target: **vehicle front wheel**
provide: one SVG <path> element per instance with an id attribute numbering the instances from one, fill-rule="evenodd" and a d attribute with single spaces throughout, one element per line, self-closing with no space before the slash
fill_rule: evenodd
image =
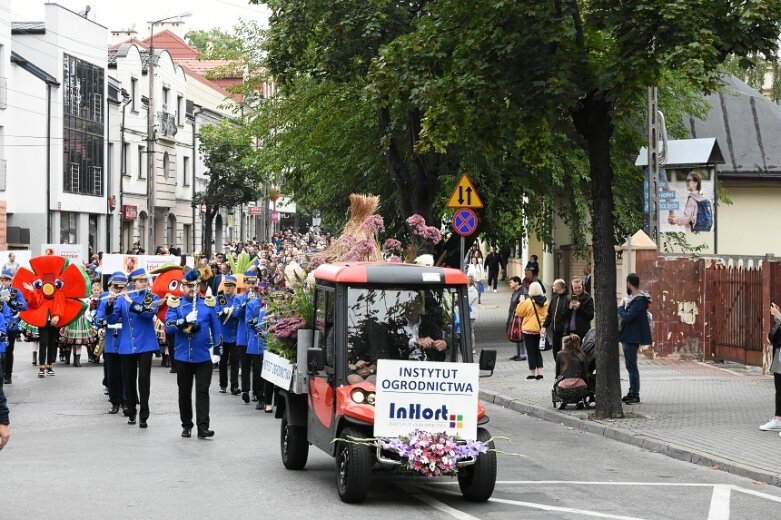
<path id="1" fill-rule="evenodd" d="M 291 426 L 288 422 L 287 417 L 283 417 L 281 422 L 280 443 L 281 454 L 283 465 L 290 470 L 298 470 L 303 469 L 306 464 L 308 456 L 309 445 L 307 438 L 306 428 L 302 426 Z"/>
<path id="2" fill-rule="evenodd" d="M 371 471 L 373 463 L 371 447 L 348 442 L 338 441 L 336 455 L 336 477 L 338 494 L 343 502 L 350 503 L 358 503 L 364 500 L 369 490 Z M 357 429 L 348 427 L 343 430 L 340 437 L 347 439 L 352 438 L 361 439 L 366 437 L 364 433 Z"/>
<path id="3" fill-rule="evenodd" d="M 467 500 L 473 502 L 486 502 L 491 496 L 495 487 L 497 470 L 497 460 L 495 451 L 489 451 L 486 453 L 479 455 L 474 465 L 464 467 L 459 470 L 458 475 L 458 483 L 463 496 Z M 477 435 L 477 441 L 486 442 L 492 437 L 486 429 L 478 428 Z M 492 441 L 487 444 L 490 450 L 494 449 L 494 443 Z"/>

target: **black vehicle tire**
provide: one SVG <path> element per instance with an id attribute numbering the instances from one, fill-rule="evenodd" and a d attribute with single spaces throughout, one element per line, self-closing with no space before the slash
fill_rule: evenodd
<path id="1" fill-rule="evenodd" d="M 490 451 L 486 453 L 479 455 L 475 464 L 460 469 L 458 473 L 458 479 L 459 487 L 463 496 L 467 501 L 474 502 L 486 502 L 491 496 L 495 487 L 497 471 L 497 460 L 495 451 Z M 478 428 L 477 435 L 477 440 L 483 442 L 488 441 L 491 437 L 490 433 L 484 428 Z M 495 446 L 492 440 L 488 445 L 489 449 L 493 450 Z"/>
<path id="2" fill-rule="evenodd" d="M 286 469 L 293 470 L 298 470 L 303 469 L 307 462 L 309 447 L 307 436 L 306 428 L 302 426 L 290 426 L 286 417 L 283 417 L 281 422 L 280 437 L 280 446 L 282 461 Z"/>
<path id="3" fill-rule="evenodd" d="M 347 442 L 338 442 L 336 452 L 336 476 L 337 490 L 341 500 L 347 503 L 359 503 L 365 500 L 369 490 L 371 473 L 373 462 L 371 447 Z M 365 438 L 366 436 L 363 432 L 357 429 L 348 427 L 342 431 L 340 437 L 345 438 Z"/>

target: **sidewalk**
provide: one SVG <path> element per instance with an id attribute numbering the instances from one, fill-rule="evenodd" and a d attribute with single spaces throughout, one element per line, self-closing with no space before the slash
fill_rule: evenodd
<path id="1" fill-rule="evenodd" d="M 510 294 L 509 288 L 500 282 L 499 292 L 483 294 L 476 329 L 477 348 L 495 348 L 499 354 L 494 377 L 481 379 L 481 399 L 527 414 L 589 432 L 598 434 L 692 463 L 711 466 L 735 474 L 781 486 L 781 440 L 777 432 L 759 432 L 758 426 L 772 418 L 774 409 L 774 391 L 772 377 L 762 375 L 760 369 L 736 364 L 715 365 L 689 361 L 640 359 L 642 404 L 623 407 L 630 418 L 610 421 L 597 421 L 587 419 L 594 410 L 575 410 L 573 406 L 561 411 L 553 408 L 551 398 L 553 364 L 551 352 L 545 352 L 546 375 L 543 381 L 525 381 L 528 370 L 526 363 L 509 361 L 509 357 L 514 354 L 514 345 L 504 340 L 504 328 L 507 316 Z M 621 381 L 624 392 L 629 385 L 622 361 Z"/>

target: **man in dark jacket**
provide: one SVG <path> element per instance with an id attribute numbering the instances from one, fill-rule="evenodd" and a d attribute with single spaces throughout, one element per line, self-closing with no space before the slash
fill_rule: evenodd
<path id="1" fill-rule="evenodd" d="M 487 273 L 487 285 L 492 286 L 493 292 L 497 292 L 497 286 L 500 267 L 500 260 L 499 256 L 496 252 L 496 248 L 492 247 L 490 252 L 486 257 L 484 263 L 484 268 Z"/>
<path id="2" fill-rule="evenodd" d="M 517 307 L 523 295 L 523 290 L 521 280 L 517 275 L 510 278 L 509 285 L 513 292 L 511 297 L 506 325 L 506 330 L 509 330 L 510 324 L 514 316 Z M 522 361 L 527 360 L 525 344 L 524 342 L 516 342 L 516 354 L 509 359 L 515 361 Z"/>
<path id="3" fill-rule="evenodd" d="M 628 404 L 640 404 L 640 378 L 637 363 L 637 355 L 640 345 L 649 345 L 652 341 L 648 310 L 651 299 L 649 294 L 639 289 L 640 280 L 637 274 L 631 272 L 626 279 L 627 296 L 618 309 L 618 315 L 621 321 L 619 338 L 622 343 L 626 368 L 629 375 L 630 386 L 627 395 L 621 399 Z"/>
<path id="4" fill-rule="evenodd" d="M 554 361 L 562 346 L 562 339 L 566 329 L 568 321 L 569 311 L 569 293 L 567 289 L 565 281 L 561 279 L 556 279 L 552 285 L 552 298 L 548 309 L 548 313 L 543 325 L 544 330 L 543 334 L 547 333 L 551 340 Z"/>
<path id="5" fill-rule="evenodd" d="M 591 322 L 594 317 L 594 303 L 593 299 L 584 289 L 582 278 L 576 277 L 572 279 L 572 292 L 567 311 L 567 326 L 565 332 L 570 334 L 574 333 L 582 339 L 591 327 Z"/>

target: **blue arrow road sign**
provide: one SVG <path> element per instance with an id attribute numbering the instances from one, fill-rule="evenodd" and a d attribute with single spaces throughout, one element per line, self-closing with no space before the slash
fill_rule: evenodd
<path id="1" fill-rule="evenodd" d="M 473 210 L 466 208 L 459 208 L 454 214 L 452 220 L 453 229 L 459 236 L 469 236 L 475 232 L 478 225 L 478 218 Z"/>

